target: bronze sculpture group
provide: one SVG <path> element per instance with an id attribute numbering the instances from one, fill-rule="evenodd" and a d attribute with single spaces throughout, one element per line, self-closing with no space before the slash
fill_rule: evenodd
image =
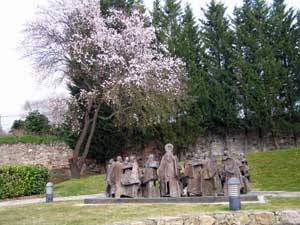
<path id="1" fill-rule="evenodd" d="M 126 157 L 123 162 L 122 157 L 118 156 L 116 162 L 112 159 L 108 162 L 106 179 L 107 185 L 106 193 L 107 197 L 112 197 L 116 198 L 125 197 L 133 198 L 140 197 L 170 197 L 193 196 L 217 196 L 228 195 L 228 180 L 232 177 L 237 177 L 240 181 L 240 191 L 245 194 L 249 192 L 251 182 L 249 169 L 247 161 L 242 153 L 235 159 L 231 158 L 226 150 L 222 157 L 222 166 L 219 168 L 215 154 L 209 157 L 205 153 L 201 158 L 196 154 L 184 163 L 184 169 L 182 170 L 177 158 L 173 153 L 173 145 L 168 143 L 165 147 L 165 153 L 160 162 L 156 161 L 154 155 L 150 154 L 145 164 L 143 169 L 140 169 L 136 157 L 132 156 L 130 158 Z"/>

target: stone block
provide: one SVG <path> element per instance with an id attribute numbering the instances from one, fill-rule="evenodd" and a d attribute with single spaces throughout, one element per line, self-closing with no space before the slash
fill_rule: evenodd
<path id="1" fill-rule="evenodd" d="M 257 212 L 253 213 L 255 221 L 255 224 L 260 225 L 270 225 L 275 223 L 275 216 L 273 212 L 268 212 L 262 211 L 264 212 Z"/>
<path id="2" fill-rule="evenodd" d="M 239 225 L 245 225 L 250 224 L 251 221 L 248 215 L 248 213 L 244 213 L 242 212 L 240 213 L 235 213 L 235 215 L 234 216 L 236 220 L 237 220 Z"/>
<path id="3" fill-rule="evenodd" d="M 198 216 L 186 216 L 184 221 L 184 225 L 201 225 L 201 221 L 200 221 Z"/>
<path id="4" fill-rule="evenodd" d="M 181 217 L 162 217 L 157 220 L 157 225 L 184 225 L 184 219 Z"/>
<path id="5" fill-rule="evenodd" d="M 217 214 L 213 217 L 217 220 L 216 221 L 215 225 L 240 225 L 240 224 L 238 220 L 235 216 L 234 214 L 226 213 L 224 214 Z"/>
<path id="6" fill-rule="evenodd" d="M 300 225 L 300 211 L 292 210 L 286 210 L 288 211 L 283 211 L 281 214 L 281 219 L 280 224 L 285 225 Z"/>
<path id="7" fill-rule="evenodd" d="M 214 225 L 216 221 L 216 219 L 212 216 L 206 215 L 202 215 L 199 217 L 200 223 L 202 225 Z"/>

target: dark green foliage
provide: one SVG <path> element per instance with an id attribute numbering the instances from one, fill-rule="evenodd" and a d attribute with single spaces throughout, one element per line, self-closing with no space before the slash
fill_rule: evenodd
<path id="1" fill-rule="evenodd" d="M 189 78 L 187 83 L 189 100 L 176 120 L 171 123 L 163 124 L 152 132 L 152 138 L 165 142 L 169 140 L 183 146 L 190 143 L 179 140 L 193 141 L 202 131 L 218 133 L 225 136 L 229 131 L 258 132 L 261 138 L 266 134 L 271 132 L 276 147 L 275 137 L 281 132 L 291 132 L 296 142 L 300 132 L 300 50 L 300 14 L 285 6 L 284 0 L 275 0 L 270 5 L 264 0 L 244 0 L 242 6 L 235 9 L 232 21 L 226 14 L 226 9 L 222 3 L 212 0 L 203 11 L 204 17 L 199 27 L 195 21 L 191 9 L 188 4 L 182 13 L 179 1 L 173 0 L 155 0 L 153 6 L 152 23 L 156 30 L 157 39 L 158 43 L 166 44 L 171 54 L 182 58 L 186 64 Z"/>
<path id="2" fill-rule="evenodd" d="M 128 12 L 130 12 L 134 6 L 135 7 L 141 9 L 143 9 L 142 2 L 141 0 L 101 0 L 100 2 L 101 10 L 104 15 L 108 13 L 108 10 L 112 8 L 120 10 L 124 10 Z"/>
<path id="3" fill-rule="evenodd" d="M 15 120 L 13 123 L 12 128 L 11 126 L 11 130 L 24 129 L 25 129 L 25 122 L 22 120 Z"/>
<path id="4" fill-rule="evenodd" d="M 257 130 L 261 137 L 267 132 L 271 132 L 274 138 L 281 130 L 293 132 L 295 136 L 298 125 L 297 115 L 299 112 L 297 105 L 299 101 L 299 86 L 296 81 L 299 76 L 299 72 L 295 69 L 298 62 L 297 58 L 300 50 L 294 47 L 299 43 L 299 32 L 296 24 L 294 11 L 285 7 L 284 1 L 280 0 L 275 0 L 272 6 L 268 6 L 265 0 L 257 0 L 255 1 L 245 1 L 243 6 L 235 10 L 235 18 L 234 22 L 236 31 L 236 53 L 237 59 L 235 62 L 236 71 L 235 72 L 239 81 L 239 87 L 240 105 L 244 114 L 243 123 L 245 130 Z M 276 148 L 277 143 L 273 142 Z"/>
<path id="5" fill-rule="evenodd" d="M 234 60 L 234 55 L 232 50 L 234 33 L 230 28 L 230 24 L 225 15 L 226 7 L 221 3 L 217 3 L 213 0 L 208 4 L 207 9 L 203 11 L 205 19 L 202 21 L 201 32 L 201 38 L 203 42 L 203 48 L 201 52 L 201 56 L 202 70 L 208 93 L 207 97 L 206 108 L 203 112 L 207 124 L 207 128 L 224 135 L 228 130 L 228 129 L 237 127 L 239 112 L 236 89 L 236 79 L 233 70 L 232 64 Z"/>
<path id="6" fill-rule="evenodd" d="M 26 131 L 32 134 L 46 134 L 49 132 L 50 128 L 49 121 L 47 117 L 37 111 L 33 111 L 28 114 L 24 122 L 25 127 Z"/>
<path id="7" fill-rule="evenodd" d="M 37 194 L 42 194 L 45 190 L 45 186 L 49 179 L 49 172 L 47 168 L 41 166 L 17 165 L 5 165 L 0 167 L 0 199 L 10 198 L 22 196 L 27 196 Z"/>

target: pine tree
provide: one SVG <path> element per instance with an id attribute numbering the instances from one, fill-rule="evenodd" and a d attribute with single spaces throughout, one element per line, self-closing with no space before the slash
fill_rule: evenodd
<path id="1" fill-rule="evenodd" d="M 217 3 L 213 0 L 208 5 L 207 9 L 203 9 L 205 19 L 201 21 L 202 23 L 201 32 L 203 43 L 203 48 L 201 57 L 206 85 L 208 89 L 208 106 L 204 116 L 207 120 L 209 130 L 216 132 L 218 132 L 224 136 L 224 144 L 226 149 L 226 134 L 230 128 L 234 128 L 237 126 L 238 114 L 237 101 L 235 89 L 236 81 L 233 75 L 232 63 L 234 59 L 232 48 L 233 46 L 233 32 L 230 28 L 230 24 L 225 15 L 226 7 L 221 3 Z"/>
<path id="2" fill-rule="evenodd" d="M 161 7 L 160 0 L 154 0 L 153 5 L 153 10 L 151 14 L 152 19 L 151 23 L 155 30 L 156 35 L 156 39 L 157 43 L 165 43 L 166 39 L 166 36 L 163 29 L 163 15 L 164 15 Z"/>
<path id="3" fill-rule="evenodd" d="M 264 133 L 271 131 L 275 142 L 276 130 L 276 125 L 274 119 L 278 114 L 280 103 L 278 99 L 278 94 L 280 86 L 280 82 L 277 78 L 276 71 L 280 69 L 280 65 L 276 60 L 271 40 L 272 27 L 270 25 L 270 9 L 264 0 L 245 0 L 243 6 L 235 10 L 236 47 L 238 59 L 236 62 L 236 75 L 239 81 L 242 111 L 244 116 L 246 134 L 250 130 L 257 129 L 262 140 Z"/>
<path id="4" fill-rule="evenodd" d="M 120 10 L 124 10 L 128 12 L 130 12 L 131 11 L 133 7 L 137 7 L 143 10 L 143 5 L 142 0 L 101 0 L 100 2 L 101 10 L 104 15 L 108 13 L 108 11 L 110 8 L 114 8 Z"/>
<path id="5" fill-rule="evenodd" d="M 276 72 L 276 79 L 280 82 L 280 86 L 278 90 L 278 94 L 277 98 L 278 102 L 275 112 L 277 112 L 277 116 L 273 114 L 274 119 L 273 119 L 277 126 L 278 131 L 279 130 L 283 129 L 288 130 L 293 130 L 293 119 L 295 111 L 296 97 L 294 91 L 294 74 L 292 71 L 292 62 L 295 55 L 299 51 L 294 49 L 295 43 L 292 36 L 294 32 L 295 27 L 293 24 L 295 20 L 295 14 L 293 9 L 287 9 L 284 0 L 274 0 L 272 7 L 269 26 L 270 26 L 269 38 L 273 47 L 274 55 L 276 58 L 278 64 L 278 68 Z"/>
<path id="6" fill-rule="evenodd" d="M 157 37 L 159 42 L 165 44 L 168 48 L 168 50 L 171 54 L 176 56 L 178 52 L 177 45 L 179 41 L 180 29 L 181 28 L 180 24 L 182 13 L 181 2 L 176 0 L 165 0 L 162 6 L 159 0 L 154 0 L 153 6 L 152 19 L 152 24 L 156 30 Z"/>

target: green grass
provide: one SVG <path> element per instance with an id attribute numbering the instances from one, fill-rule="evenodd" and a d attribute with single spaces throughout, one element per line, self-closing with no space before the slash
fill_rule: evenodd
<path id="1" fill-rule="evenodd" d="M 71 202 L 59 202 L 47 204 L 45 203 L 35 204 L 23 206 L 16 206 L 0 208 L 0 225 L 11 225 L 33 225 L 37 224 L 50 225 L 58 224 L 73 225 L 88 225 L 105 224 L 120 221 L 134 221 L 150 217 L 171 216 L 204 213 L 224 211 L 228 211 L 228 205 L 210 205 L 188 204 L 147 204 L 125 205 L 121 204 L 115 205 L 79 206 L 76 204 L 80 204 L 83 202 L 75 201 Z M 242 210 L 273 210 L 296 209 L 300 209 L 300 198 L 290 198 L 288 199 L 270 199 L 267 204 L 256 204 L 242 205 Z"/>
<path id="2" fill-rule="evenodd" d="M 267 191 L 300 191 L 300 149 L 294 149 L 290 149 L 280 150 L 258 153 L 250 153 L 246 155 L 250 167 L 251 177 L 252 175 L 253 188 L 260 190 Z"/>
<path id="3" fill-rule="evenodd" d="M 62 139 L 56 136 L 38 136 L 28 135 L 26 136 L 1 136 L 0 139 L 0 144 L 12 144 L 21 143 L 40 144 L 47 144 L 55 142 L 62 141 Z"/>
<path id="4" fill-rule="evenodd" d="M 81 195 L 96 194 L 101 192 L 105 192 L 106 185 L 105 180 L 105 175 L 98 175 L 96 176 L 84 177 L 80 179 L 75 179 L 63 182 L 55 185 L 54 192 L 55 196 L 72 196 Z"/>

